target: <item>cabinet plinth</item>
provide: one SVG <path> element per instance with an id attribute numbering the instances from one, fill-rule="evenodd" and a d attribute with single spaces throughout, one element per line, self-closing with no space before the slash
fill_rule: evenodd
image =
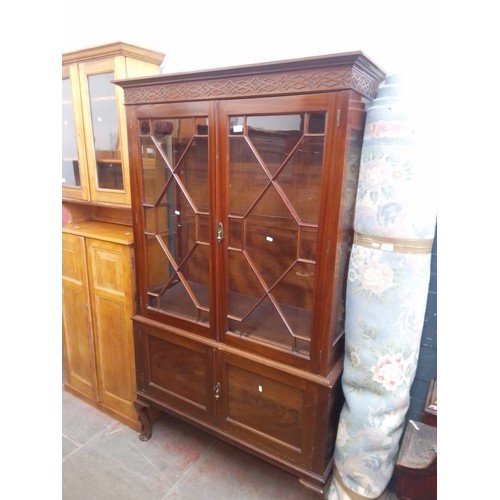
<path id="1" fill-rule="evenodd" d="M 155 438 L 149 411 L 153 406 L 185 420 L 298 476 L 303 484 L 323 492 L 331 474 L 337 424 L 343 400 L 341 381 L 343 353 L 344 301 L 365 116 L 365 104 L 373 98 L 385 74 L 362 53 L 357 52 L 315 58 L 117 81 L 124 93 L 129 139 L 133 224 L 137 258 L 138 310 L 133 318 L 137 375 L 136 408 L 142 424 L 141 439 Z"/>

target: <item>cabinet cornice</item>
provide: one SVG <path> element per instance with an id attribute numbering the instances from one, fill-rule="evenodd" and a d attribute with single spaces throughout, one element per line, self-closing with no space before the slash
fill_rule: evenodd
<path id="1" fill-rule="evenodd" d="M 238 98 L 245 97 L 287 95 L 345 90 L 355 90 L 368 99 L 376 98 L 378 86 L 384 75 L 362 52 L 354 52 L 342 54 L 260 64 L 174 74 L 165 74 L 149 77 L 114 81 L 125 90 L 125 105 L 155 103 Z"/>

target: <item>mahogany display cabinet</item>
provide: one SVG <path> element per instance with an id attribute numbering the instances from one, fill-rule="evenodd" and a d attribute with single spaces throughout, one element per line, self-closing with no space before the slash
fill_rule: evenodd
<path id="1" fill-rule="evenodd" d="M 138 298 L 137 311 L 133 317 L 137 383 L 135 406 L 142 424 L 140 439 L 149 440 L 153 431 L 152 407 L 170 413 L 296 475 L 307 486 L 323 492 L 331 474 L 337 424 L 343 400 L 341 381 L 343 361 L 344 305 L 347 267 L 352 242 L 354 209 L 367 103 L 374 99 L 385 73 L 360 51 L 302 59 L 115 81 L 124 91 L 128 133 Z"/>

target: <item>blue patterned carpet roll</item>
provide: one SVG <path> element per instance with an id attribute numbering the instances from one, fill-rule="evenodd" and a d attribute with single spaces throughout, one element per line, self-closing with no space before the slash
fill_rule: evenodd
<path id="1" fill-rule="evenodd" d="M 409 403 L 410 389 L 416 372 L 430 277 L 431 252 L 436 220 L 433 178 L 434 164 L 424 158 L 418 143 L 418 114 L 411 94 L 401 77 L 392 74 L 380 85 L 378 96 L 368 110 L 363 146 L 354 225 L 355 237 L 349 267 L 346 301 L 345 361 L 342 382 L 346 401 L 341 414 L 335 450 L 335 477 L 328 495 L 330 499 L 369 498 L 382 498 L 393 473 Z"/>

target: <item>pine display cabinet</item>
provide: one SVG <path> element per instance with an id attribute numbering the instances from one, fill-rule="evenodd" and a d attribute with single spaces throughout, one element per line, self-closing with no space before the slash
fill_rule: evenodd
<path id="1" fill-rule="evenodd" d="M 69 215 L 62 229 L 62 315 L 63 355 L 65 371 L 64 387 L 69 391 L 131 426 L 139 429 L 138 416 L 133 406 L 136 384 L 132 324 L 135 302 L 135 274 L 133 268 L 134 248 L 130 201 L 127 132 L 122 90 L 112 83 L 114 79 L 158 74 L 165 54 L 120 42 L 62 54 L 62 202 Z"/>
<path id="2" fill-rule="evenodd" d="M 150 439 L 153 429 L 150 411 L 157 408 L 185 420 L 297 476 L 304 485 L 323 492 L 331 475 L 337 424 L 343 400 L 341 378 L 343 362 L 344 300 L 365 116 L 365 105 L 374 98 L 385 73 L 360 51 L 318 57 L 116 81 L 124 91 L 129 140 L 133 224 L 137 263 L 138 310 L 133 318 L 137 384 L 135 405 L 141 422 L 140 440 Z"/>
<path id="3" fill-rule="evenodd" d="M 127 135 L 122 91 L 111 82 L 116 79 L 158 74 L 164 54 L 121 42 L 110 44 L 63 54 L 62 59 L 62 190 L 63 201 L 76 201 L 99 204 L 130 205 Z"/>

